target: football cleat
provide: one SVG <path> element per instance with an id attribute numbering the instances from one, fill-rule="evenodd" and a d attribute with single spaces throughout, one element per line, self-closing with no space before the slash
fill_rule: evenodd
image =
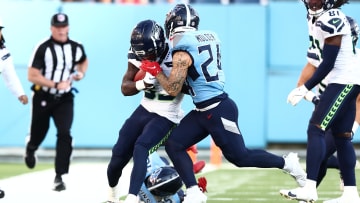
<path id="1" fill-rule="evenodd" d="M 280 190 L 280 195 L 283 196 L 288 199 L 293 200 L 302 201 L 308 203 L 314 203 L 318 198 L 318 196 L 316 190 L 315 191 L 309 190 L 304 187 L 300 187 L 290 190 Z"/>
<path id="2" fill-rule="evenodd" d="M 334 199 L 324 201 L 324 203 L 360 203 L 360 199 L 358 198 L 348 198 L 341 196 L 343 197 L 341 197 Z"/>
<path id="3" fill-rule="evenodd" d="M 207 199 L 207 196 L 200 190 L 198 186 L 193 186 L 189 188 L 188 188 L 186 192 L 186 195 L 184 199 L 183 203 L 206 203 Z"/>
<path id="4" fill-rule="evenodd" d="M 28 141 L 29 143 L 30 137 L 31 136 L 26 136 L 25 140 L 26 144 L 26 150 L 25 154 L 24 159 L 26 165 L 29 169 L 33 169 L 35 167 L 37 158 L 35 155 L 35 149 L 34 151 L 33 147 L 29 146 Z"/>
<path id="5" fill-rule="evenodd" d="M 203 193 L 207 192 L 207 188 L 206 190 L 207 184 L 207 179 L 205 177 L 201 177 L 199 178 L 198 179 L 198 185 L 200 189 Z"/>
<path id="6" fill-rule="evenodd" d="M 65 190 L 66 188 L 65 184 L 62 179 L 61 176 L 56 176 L 54 182 L 53 190 L 56 191 L 60 192 L 61 191 Z"/>

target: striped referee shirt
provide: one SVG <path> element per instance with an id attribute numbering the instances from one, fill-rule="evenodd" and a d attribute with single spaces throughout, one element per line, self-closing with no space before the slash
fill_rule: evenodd
<path id="1" fill-rule="evenodd" d="M 29 63 L 29 67 L 33 67 L 39 69 L 44 77 L 55 82 L 65 81 L 71 79 L 71 74 L 76 71 L 76 64 L 81 63 L 86 59 L 86 54 L 83 45 L 78 42 L 68 39 L 68 41 L 64 43 L 60 43 L 56 41 L 51 37 L 44 41 L 40 42 L 35 48 L 32 56 Z M 51 94 L 61 94 L 69 92 L 71 90 L 71 86 L 66 90 L 58 90 L 55 88 L 51 88 L 43 86 L 42 90 Z"/>

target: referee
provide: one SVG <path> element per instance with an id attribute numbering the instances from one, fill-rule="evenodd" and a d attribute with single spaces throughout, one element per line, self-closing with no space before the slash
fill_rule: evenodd
<path id="1" fill-rule="evenodd" d="M 66 190 L 65 185 L 62 179 L 62 175 L 68 173 L 72 151 L 72 137 L 70 132 L 73 120 L 74 96 L 72 92 L 72 82 L 82 80 L 88 67 L 88 61 L 82 44 L 68 38 L 69 26 L 69 20 L 67 15 L 63 13 L 57 13 L 51 17 L 51 37 L 39 43 L 35 48 L 29 63 L 28 76 L 28 80 L 33 83 L 32 88 L 33 92 L 32 105 L 32 113 L 30 133 L 29 139 L 26 147 L 25 162 L 28 168 L 33 169 L 36 164 L 36 159 L 35 152 L 46 137 L 47 132 L 49 128 L 50 120 L 52 118 L 57 130 L 57 135 L 55 161 L 55 177 L 53 190 L 58 191 Z"/>

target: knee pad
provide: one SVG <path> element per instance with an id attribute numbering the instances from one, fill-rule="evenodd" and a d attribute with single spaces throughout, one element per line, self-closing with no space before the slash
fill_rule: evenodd
<path id="1" fill-rule="evenodd" d="M 341 133 L 333 133 L 333 137 L 334 135 L 336 139 L 340 139 L 351 140 L 353 139 L 353 133 L 351 132 L 345 132 Z"/>

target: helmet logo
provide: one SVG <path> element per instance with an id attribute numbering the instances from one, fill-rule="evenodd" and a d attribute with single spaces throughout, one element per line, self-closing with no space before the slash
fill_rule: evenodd
<path id="1" fill-rule="evenodd" d="M 159 175 L 162 170 L 162 168 L 159 168 L 157 169 L 150 175 L 149 180 L 152 184 L 155 184 L 157 181 Z"/>

